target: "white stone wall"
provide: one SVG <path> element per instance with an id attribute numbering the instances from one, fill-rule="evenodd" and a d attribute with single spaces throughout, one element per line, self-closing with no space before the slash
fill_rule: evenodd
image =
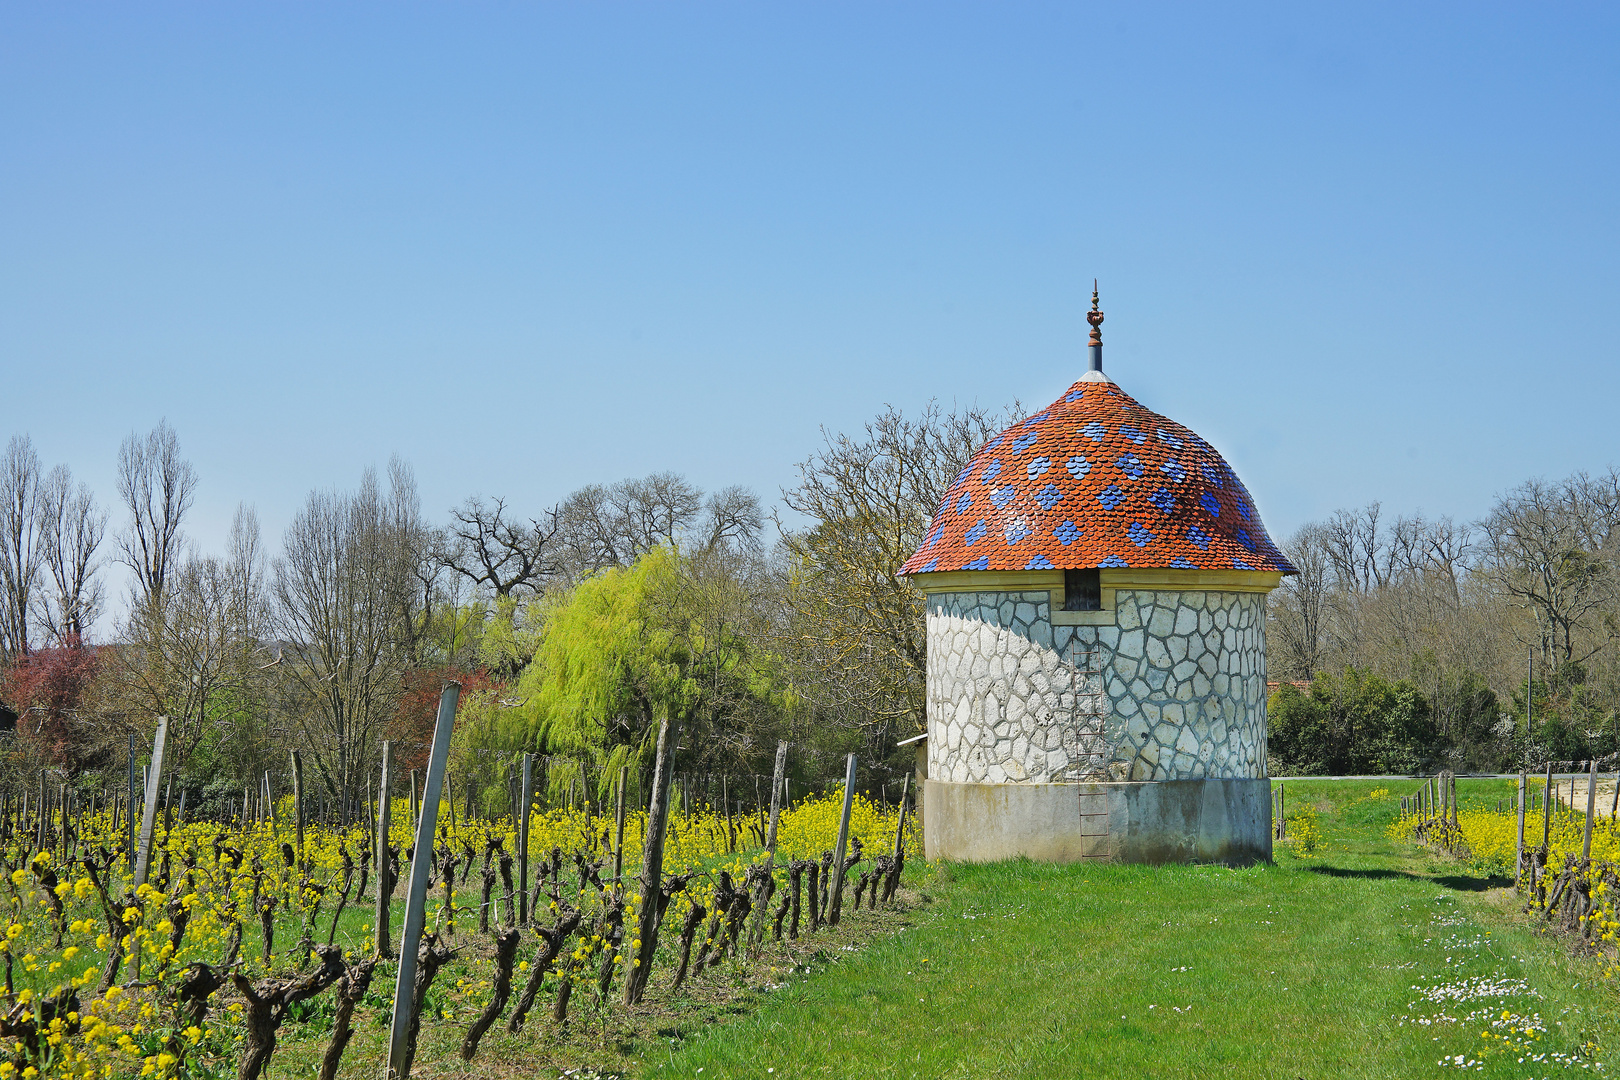
<path id="1" fill-rule="evenodd" d="M 1263 778 L 1265 757 L 1264 593 L 1119 590 L 1115 591 L 1115 626 L 1053 626 L 1047 591 L 932 594 L 928 599 L 928 775 L 939 780 L 980 783 Z"/>

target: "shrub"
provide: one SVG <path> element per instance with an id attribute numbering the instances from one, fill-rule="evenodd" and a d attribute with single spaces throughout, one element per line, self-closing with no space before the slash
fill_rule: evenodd
<path id="1" fill-rule="evenodd" d="M 1287 818 L 1289 840 L 1293 844 L 1296 854 L 1307 855 L 1313 854 L 1321 847 L 1322 837 L 1316 813 L 1313 809 L 1308 807 Z"/>

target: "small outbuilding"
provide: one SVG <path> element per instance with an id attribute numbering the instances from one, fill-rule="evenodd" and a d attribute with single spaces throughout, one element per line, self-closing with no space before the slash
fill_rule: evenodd
<path id="1" fill-rule="evenodd" d="M 1271 857 L 1271 801 L 1266 769 L 1265 599 L 1293 568 L 1268 537 L 1248 491 L 1215 449 L 1194 432 L 1138 404 L 1102 371 L 1101 311 L 1093 293 L 1090 370 L 1055 402 L 986 442 L 947 490 L 923 544 L 900 571 L 927 595 L 927 736 L 925 840 L 929 857 L 986 860 L 1025 855 L 1042 860 L 1193 861 L 1251 862 Z"/>

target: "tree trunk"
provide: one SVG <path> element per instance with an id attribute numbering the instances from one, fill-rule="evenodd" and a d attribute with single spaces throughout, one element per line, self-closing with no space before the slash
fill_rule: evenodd
<path id="1" fill-rule="evenodd" d="M 337 1005 L 332 1036 L 323 1058 L 319 1076 L 321 1080 L 336 1080 L 340 1060 L 352 1036 L 352 1017 L 354 1008 L 363 998 L 371 983 L 376 961 L 367 959 L 348 968 L 341 981 L 337 994 Z"/>
<path id="2" fill-rule="evenodd" d="M 691 950 L 696 933 L 706 915 L 706 910 L 703 905 L 694 902 L 688 911 L 682 926 L 680 942 L 680 956 L 677 969 L 671 990 L 678 990 L 684 981 L 689 967 Z"/>
<path id="3" fill-rule="evenodd" d="M 474 1058 L 480 1041 L 487 1030 L 503 1012 L 510 994 L 512 971 L 521 932 L 515 927 L 509 927 L 496 937 L 495 975 L 493 981 L 493 997 L 482 1013 L 467 1031 L 460 1049 L 462 1059 L 469 1062 Z"/>
<path id="4" fill-rule="evenodd" d="M 247 1003 L 244 1043 L 239 1064 L 239 1080 L 258 1080 L 275 1049 L 278 1029 L 290 1004 L 316 996 L 334 983 L 345 971 L 339 951 L 334 948 L 320 947 L 321 966 L 312 973 L 289 980 L 265 980 L 254 986 L 240 973 L 232 973 L 231 980 Z"/>
<path id="5" fill-rule="evenodd" d="M 529 980 L 508 1024 L 508 1031 L 514 1034 L 521 1032 L 526 1017 L 542 984 L 544 976 L 551 968 L 556 958 L 560 954 L 567 939 L 577 928 L 581 920 L 581 913 L 569 907 L 564 911 L 556 928 L 538 930 L 542 942 L 532 963 Z"/>

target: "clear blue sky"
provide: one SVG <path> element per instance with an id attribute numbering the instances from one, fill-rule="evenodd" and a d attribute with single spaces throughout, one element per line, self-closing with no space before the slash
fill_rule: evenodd
<path id="1" fill-rule="evenodd" d="M 1565 5 L 1142 6 L 884 4 L 8 4 L 0 9 L 0 435 L 30 431 L 48 464 L 64 460 L 109 500 L 118 441 L 167 417 L 202 476 L 192 535 L 216 547 L 239 499 L 257 505 L 272 545 L 311 487 L 348 486 L 395 451 L 413 462 L 433 518 L 471 493 L 498 494 L 535 513 L 580 485 L 671 468 L 707 487 L 744 482 L 773 500 L 826 428 L 853 429 L 888 403 L 913 411 L 929 399 L 1044 405 L 1084 369 L 1084 310 L 1094 275 L 1102 280 L 1109 372 L 1138 399 L 1209 437 L 1249 485 L 1275 538 L 1335 508 L 1381 499 L 1389 510 L 1476 517 L 1522 479 L 1620 463 L 1615 430 L 1620 8 Z"/>

